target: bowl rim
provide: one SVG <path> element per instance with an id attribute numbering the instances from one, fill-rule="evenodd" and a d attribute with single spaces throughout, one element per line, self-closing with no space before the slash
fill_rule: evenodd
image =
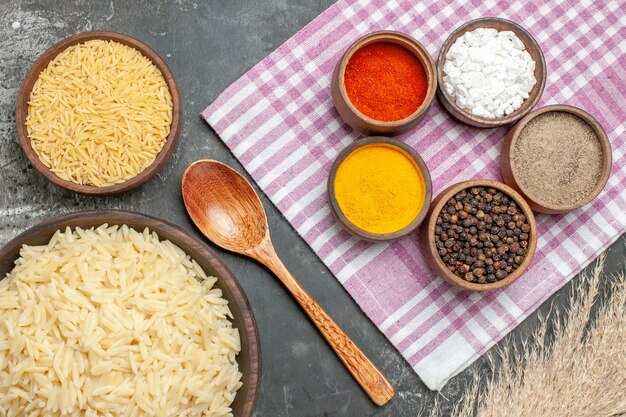
<path id="1" fill-rule="evenodd" d="M 250 361 L 249 389 L 243 405 L 242 414 L 236 417 L 251 417 L 258 397 L 261 378 L 261 349 L 258 330 L 254 315 L 248 299 L 240 283 L 220 257 L 204 242 L 191 233 L 172 223 L 140 212 L 125 210 L 90 210 L 69 213 L 53 217 L 38 223 L 7 242 L 0 247 L 0 265 L 11 270 L 16 258 L 8 259 L 8 256 L 19 255 L 19 250 L 23 244 L 41 233 L 50 231 L 50 238 L 55 231 L 69 225 L 72 229 L 76 227 L 90 227 L 106 223 L 113 224 L 123 224 L 127 222 L 136 222 L 143 225 L 159 235 L 160 239 L 164 239 L 163 234 L 171 235 L 176 239 L 166 238 L 189 254 L 183 246 L 201 254 L 203 260 L 212 265 L 219 272 L 216 277 L 221 286 L 228 287 L 236 301 L 237 307 L 241 314 L 245 329 L 239 329 L 240 333 L 245 333 L 249 344 Z M 0 280 L 6 278 L 0 275 Z"/>
<path id="2" fill-rule="evenodd" d="M 339 92 L 342 99 L 353 114 L 364 122 L 377 128 L 388 129 L 396 129 L 405 126 L 422 117 L 428 111 L 437 91 L 437 85 L 438 79 L 436 66 L 432 58 L 426 49 L 418 40 L 407 34 L 402 32 L 391 30 L 379 30 L 364 35 L 358 38 L 351 44 L 343 55 L 338 64 L 338 70 L 337 77 Z M 356 108 L 348 96 L 345 85 L 345 72 L 348 62 L 357 51 L 363 47 L 375 43 L 389 42 L 400 45 L 411 52 L 418 60 L 423 67 L 427 77 L 428 89 L 423 101 L 417 109 L 411 114 L 405 118 L 394 121 L 382 121 L 369 117 Z"/>
<path id="3" fill-rule="evenodd" d="M 64 189 L 81 194 L 95 196 L 103 196 L 121 193 L 130 190 L 143 184 L 158 173 L 166 164 L 176 148 L 179 138 L 182 125 L 182 102 L 179 89 L 171 71 L 163 59 L 152 49 L 144 43 L 128 35 L 116 32 L 106 31 L 91 31 L 76 34 L 62 39 L 54 44 L 39 56 L 31 66 L 21 84 L 16 103 L 15 113 L 17 132 L 20 144 L 30 163 L 46 178 L 54 184 Z M 162 148 L 153 162 L 137 175 L 124 182 L 104 187 L 78 184 L 61 178 L 54 173 L 42 163 L 32 146 L 25 123 L 28 113 L 28 105 L 33 87 L 42 70 L 46 68 L 50 61 L 67 48 L 74 45 L 97 39 L 111 40 L 133 48 L 152 61 L 161 72 L 165 80 L 172 97 L 172 120 L 169 133 Z"/>
<path id="4" fill-rule="evenodd" d="M 437 73 L 438 83 L 437 96 L 443 103 L 445 109 L 455 118 L 474 127 L 493 128 L 513 123 L 525 116 L 534 108 L 542 96 L 546 82 L 547 67 L 543 51 L 534 37 L 523 27 L 517 23 L 507 19 L 496 17 L 481 17 L 467 22 L 457 27 L 446 39 L 440 50 L 437 60 Z M 445 56 L 452 45 L 459 37 L 467 31 L 482 27 L 490 27 L 484 25 L 501 25 L 505 28 L 498 30 L 509 30 L 515 32 L 524 44 L 526 50 L 532 47 L 538 51 L 539 62 L 535 61 L 536 84 L 537 88 L 534 94 L 525 99 L 522 106 L 509 115 L 494 119 L 477 116 L 462 108 L 450 97 L 443 87 L 443 66 L 445 62 Z M 458 114 L 463 120 L 458 119 Z"/>
<path id="5" fill-rule="evenodd" d="M 530 264 L 535 254 L 538 234 L 536 220 L 531 208 L 521 195 L 508 185 L 498 181 L 486 179 L 476 179 L 456 183 L 442 190 L 435 198 L 429 212 L 426 227 L 423 228 L 422 239 L 424 250 L 428 252 L 431 263 L 436 265 L 434 272 L 448 282 L 466 290 L 481 291 L 495 290 L 509 285 L 520 277 L 526 270 Z M 515 200 L 525 216 L 531 228 L 529 235 L 529 242 L 528 251 L 522 263 L 517 269 L 502 280 L 484 284 L 468 282 L 449 271 L 437 251 L 435 243 L 435 233 L 436 219 L 448 200 L 458 192 L 473 187 L 494 188 L 503 192 Z"/>
<path id="6" fill-rule="evenodd" d="M 360 238 L 371 241 L 389 241 L 406 235 L 414 231 L 425 219 L 431 204 L 432 194 L 432 183 L 430 173 L 425 163 L 419 154 L 410 146 L 405 143 L 393 138 L 381 136 L 371 136 L 353 142 L 344 148 L 338 155 L 333 164 L 328 178 L 327 187 L 327 197 L 331 208 L 331 212 L 345 230 L 354 235 Z M 399 149 L 405 156 L 409 157 L 421 173 L 424 183 L 425 188 L 424 201 L 417 215 L 408 225 L 397 231 L 388 233 L 375 233 L 362 229 L 350 222 L 341 209 L 336 198 L 334 184 L 337 172 L 343 161 L 352 153 L 361 148 L 377 144 Z"/>
<path id="7" fill-rule="evenodd" d="M 508 161 L 510 169 L 510 173 L 515 186 L 520 192 L 531 204 L 535 210 L 541 212 L 546 211 L 549 213 L 562 213 L 571 211 L 579 208 L 589 203 L 598 196 L 600 192 L 604 189 L 610 175 L 612 167 L 612 150 L 608 136 L 598 121 L 591 115 L 585 111 L 577 107 L 563 104 L 557 104 L 542 107 L 529 113 L 516 124 L 510 131 L 510 143 L 506 144 L 509 150 L 507 155 L 502 154 L 501 165 L 501 170 Z M 520 135 L 528 123 L 537 117 L 550 112 L 566 112 L 577 116 L 589 125 L 593 130 L 600 144 L 603 155 L 602 173 L 596 185 L 590 193 L 583 199 L 576 203 L 565 206 L 558 206 L 547 203 L 538 198 L 533 198 L 519 180 L 519 172 L 516 172 L 515 161 L 515 145 Z"/>

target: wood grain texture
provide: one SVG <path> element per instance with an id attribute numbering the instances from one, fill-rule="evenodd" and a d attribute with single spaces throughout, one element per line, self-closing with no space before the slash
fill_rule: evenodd
<path id="1" fill-rule="evenodd" d="M 177 145 L 182 124 L 182 103 L 179 90 L 172 73 L 166 63 L 157 53 L 142 42 L 122 33 L 104 32 L 86 32 L 71 36 L 60 41 L 44 52 L 34 63 L 23 80 L 16 103 L 16 124 L 18 136 L 22 149 L 33 166 L 45 177 L 51 182 L 64 189 L 84 195 L 103 196 L 121 193 L 137 187 L 145 183 L 162 169 L 170 158 Z M 28 102 L 30 98 L 32 89 L 40 74 L 47 66 L 51 60 L 68 47 L 95 39 L 112 40 L 136 49 L 153 62 L 162 73 L 172 97 L 172 121 L 169 134 L 163 147 L 151 165 L 136 176 L 122 183 L 104 187 L 77 184 L 60 178 L 42 163 L 32 146 L 27 132 L 26 123 L 28 112 Z"/>
<path id="2" fill-rule="evenodd" d="M 423 45 L 409 35 L 395 31 L 378 31 L 366 35 L 356 40 L 347 50 L 335 67 L 331 80 L 331 90 L 333 102 L 341 118 L 354 129 L 368 136 L 378 135 L 397 136 L 414 128 L 426 115 L 431 106 L 437 90 L 437 76 L 434 62 Z M 352 104 L 347 94 L 344 81 L 346 67 L 353 54 L 359 49 L 367 45 L 378 42 L 388 42 L 402 46 L 414 54 L 424 68 L 428 83 L 428 90 L 423 102 L 413 114 L 401 120 L 389 122 L 378 121 L 363 114 Z"/>
<path id="3" fill-rule="evenodd" d="M 610 143 L 605 131 L 596 119 L 588 113 L 579 108 L 567 105 L 551 105 L 535 110 L 527 115 L 508 131 L 503 144 L 500 161 L 500 168 L 505 183 L 515 189 L 526 199 L 533 210 L 540 213 L 553 214 L 565 213 L 576 209 L 588 204 L 595 199 L 605 186 L 611 173 L 612 165 L 612 151 Z M 583 119 L 594 131 L 600 143 L 604 159 L 600 179 L 592 191 L 586 198 L 575 204 L 567 206 L 555 206 L 533 199 L 524 188 L 520 185 L 519 176 L 514 164 L 516 143 L 521 132 L 530 121 L 543 114 L 553 111 L 569 112 Z"/>
<path id="4" fill-rule="evenodd" d="M 388 402 L 394 395 L 394 389 L 384 376 L 371 361 L 341 329 L 334 321 L 297 281 L 287 269 L 279 258 L 274 249 L 268 234 L 263 242 L 252 251 L 249 255 L 264 265 L 273 272 L 290 292 L 308 316 L 348 370 L 374 403 L 381 406 Z"/>
<path id="5" fill-rule="evenodd" d="M 428 214 L 427 221 L 421 232 L 421 245 L 424 255 L 430 266 L 435 273 L 449 283 L 464 289 L 474 291 L 488 291 L 504 287 L 512 283 L 524 273 L 530 264 L 535 253 L 538 235 L 536 220 L 530 207 L 523 197 L 512 188 L 505 184 L 497 181 L 482 179 L 461 182 L 446 188 L 435 197 Z M 502 280 L 492 283 L 480 284 L 466 281 L 448 270 L 438 253 L 435 240 L 435 234 L 436 220 L 447 201 L 460 191 L 472 187 L 491 187 L 501 191 L 508 195 L 519 205 L 531 228 L 529 235 L 528 251 L 523 261 L 518 268 Z"/>
<path id="6" fill-rule="evenodd" d="M 35 226 L 16 237 L 0 249 L 0 279 L 4 279 L 7 273 L 13 269 L 15 260 L 19 257 L 19 252 L 22 245 L 42 245 L 47 243 L 55 232 L 68 226 L 72 228 L 79 227 L 83 228 L 96 227 L 106 223 L 110 225 L 126 225 L 139 231 L 147 227 L 158 234 L 160 238 L 169 240 L 178 246 L 194 259 L 208 275 L 217 277 L 216 286 L 221 289 L 233 315 L 233 325 L 239 330 L 241 343 L 241 352 L 236 358 L 243 376 L 243 385 L 238 392 L 232 405 L 234 417 L 252 417 L 260 385 L 261 365 L 260 346 L 257 326 L 248 300 L 239 283 L 219 257 L 205 243 L 178 227 L 168 222 L 136 212 L 115 210 L 78 212 L 50 219 Z"/>
<path id="7" fill-rule="evenodd" d="M 334 162 L 330 172 L 327 187 L 327 194 L 332 213 L 342 227 L 353 235 L 366 240 L 375 241 L 386 241 L 395 239 L 406 235 L 412 232 L 422 223 L 425 218 L 430 206 L 432 197 L 432 184 L 429 170 L 422 158 L 413 148 L 403 142 L 390 138 L 378 136 L 364 138 L 352 143 L 342 150 Z M 413 162 L 421 174 L 424 181 L 425 193 L 423 204 L 416 218 L 409 224 L 405 227 L 395 232 L 389 233 L 374 233 L 361 229 L 349 221 L 341 209 L 337 200 L 334 189 L 335 178 L 340 165 L 352 152 L 364 146 L 368 146 L 374 144 L 378 144 L 395 147 L 406 154 Z"/>
<path id="8" fill-rule="evenodd" d="M 383 405 L 393 397 L 394 391 L 391 385 L 377 368 L 304 289 L 286 268 L 276 253 L 271 241 L 265 210 L 256 193 L 247 180 L 234 170 L 221 162 L 210 160 L 201 160 L 192 164 L 183 175 L 182 186 L 183 198 L 190 217 L 207 238 L 223 248 L 251 257 L 264 265 L 276 275 L 301 306 L 350 372 L 376 405 Z"/>
<path id="9" fill-rule="evenodd" d="M 513 123 L 520 119 L 530 112 L 540 99 L 545 86 L 547 75 L 545 59 L 540 46 L 528 31 L 514 22 L 500 18 L 487 17 L 473 20 L 461 25 L 451 33 L 440 50 L 437 62 L 438 89 L 437 94 L 438 99 L 451 116 L 462 123 L 481 128 L 493 128 Z M 521 107 L 509 115 L 494 119 L 490 119 L 474 115 L 458 106 L 455 102 L 445 91 L 443 87 L 443 67 L 445 63 L 445 57 L 448 51 L 457 38 L 468 32 L 478 28 L 493 28 L 499 31 L 513 31 L 524 44 L 526 49 L 536 64 L 534 74 L 537 81 L 529 93 L 529 98 L 525 99 Z"/>

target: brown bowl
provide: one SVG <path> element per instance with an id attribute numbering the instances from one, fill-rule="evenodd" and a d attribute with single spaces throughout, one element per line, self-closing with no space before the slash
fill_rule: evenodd
<path id="1" fill-rule="evenodd" d="M 199 264 L 207 274 L 217 278 L 216 286 L 221 289 L 233 315 L 233 325 L 240 330 L 241 351 L 237 358 L 239 368 L 243 375 L 242 380 L 243 385 L 238 392 L 232 405 L 233 415 L 237 417 L 252 417 L 259 389 L 261 362 L 259 338 L 255 320 L 247 298 L 241 286 L 222 260 L 203 242 L 182 229 L 168 222 L 136 212 L 126 211 L 110 210 L 108 211 L 88 211 L 69 214 L 46 220 L 21 234 L 0 248 L 0 279 L 4 279 L 13 268 L 22 245 L 45 245 L 57 230 L 67 227 L 73 228 L 78 227 L 87 228 L 104 224 L 115 225 L 126 225 L 137 230 L 143 230 L 146 226 L 158 234 L 161 239 L 166 239 L 177 245 Z"/>
<path id="2" fill-rule="evenodd" d="M 504 182 L 512 187 L 522 194 L 534 211 L 549 214 L 565 213 L 581 207 L 591 202 L 602 191 L 608 180 L 612 167 L 612 152 L 610 143 L 604 129 L 594 117 L 581 109 L 566 105 L 551 105 L 536 110 L 526 116 L 510 129 L 505 137 L 501 153 L 500 166 Z M 536 117 L 551 111 L 568 112 L 580 117 L 593 129 L 600 143 L 604 158 L 601 176 L 595 187 L 587 197 L 575 204 L 568 206 L 555 206 L 530 197 L 527 190 L 519 184 L 519 174 L 516 170 L 514 162 L 516 141 L 526 125 Z"/>
<path id="3" fill-rule="evenodd" d="M 369 137 L 353 142 L 342 150 L 334 162 L 328 179 L 327 194 L 332 213 L 342 227 L 350 233 L 360 238 L 371 241 L 385 241 L 392 240 L 407 235 L 416 229 L 422 222 L 426 216 L 431 203 L 432 191 L 432 185 L 429 171 L 426 165 L 418 153 L 412 148 L 403 142 L 393 139 L 385 137 Z M 399 230 L 391 233 L 373 233 L 358 227 L 349 221 L 341 209 L 336 198 L 334 183 L 338 169 L 342 162 L 353 152 L 358 149 L 373 144 L 380 144 L 397 149 L 401 151 L 412 160 L 415 165 L 422 174 L 425 186 L 425 193 L 423 205 L 417 216 L 410 224 Z"/>
<path id="4" fill-rule="evenodd" d="M 421 241 L 424 254 L 432 270 L 446 281 L 466 290 L 485 291 L 501 288 L 510 284 L 522 275 L 528 267 L 534 255 L 537 241 L 537 230 L 536 221 L 531 209 L 522 196 L 509 186 L 497 181 L 482 179 L 467 181 L 455 184 L 445 189 L 435 197 L 428 214 L 426 226 L 422 228 Z M 435 232 L 436 220 L 447 201 L 459 191 L 477 186 L 494 188 L 503 192 L 513 199 L 522 210 L 530 226 L 528 251 L 523 261 L 518 268 L 502 280 L 484 284 L 468 282 L 449 271 L 439 255 L 435 243 Z"/>
<path id="5" fill-rule="evenodd" d="M 505 19 L 488 17 L 472 20 L 455 29 L 447 39 L 441 49 L 438 57 L 437 66 L 438 85 L 437 96 L 441 103 L 451 116 L 462 123 L 481 128 L 493 128 L 513 123 L 529 113 L 539 100 L 544 90 L 546 79 L 546 65 L 543 53 L 539 45 L 529 32 L 517 24 Z M 494 119 L 486 118 L 474 115 L 458 106 L 455 102 L 445 91 L 443 87 L 443 68 L 446 54 L 457 38 L 477 28 L 493 28 L 499 31 L 513 31 L 524 44 L 526 49 L 535 62 L 535 76 L 536 82 L 529 94 L 528 98 L 524 100 L 520 108 L 509 115 Z"/>
<path id="6" fill-rule="evenodd" d="M 103 196 L 121 193 L 142 185 L 159 172 L 165 165 L 176 148 L 181 127 L 182 107 L 180 93 L 171 71 L 161 57 L 144 43 L 127 35 L 114 32 L 84 32 L 61 40 L 44 52 L 33 64 L 23 80 L 18 96 L 16 106 L 16 119 L 17 131 L 21 146 L 33 166 L 51 182 L 60 187 L 73 192 L 86 195 Z M 28 113 L 28 105 L 33 87 L 40 74 L 57 55 L 71 46 L 95 39 L 110 40 L 135 48 L 154 63 L 161 72 L 166 82 L 172 97 L 173 108 L 170 132 L 162 149 L 152 164 L 136 176 L 122 183 L 104 187 L 77 184 L 59 177 L 43 164 L 32 147 L 25 124 Z"/>
<path id="7" fill-rule="evenodd" d="M 426 115 L 431 105 L 437 89 L 437 80 L 435 64 L 425 48 L 415 39 L 405 34 L 394 31 L 378 31 L 366 35 L 358 39 L 349 47 L 335 67 L 331 83 L 331 91 L 334 104 L 341 118 L 354 129 L 368 136 L 375 135 L 396 136 L 406 132 L 415 127 Z M 423 102 L 413 114 L 401 120 L 385 122 L 368 117 L 357 109 L 351 102 L 346 91 L 344 80 L 346 66 L 353 55 L 360 48 L 370 44 L 380 42 L 393 43 L 404 47 L 415 55 L 425 70 L 428 82 L 428 90 Z"/>

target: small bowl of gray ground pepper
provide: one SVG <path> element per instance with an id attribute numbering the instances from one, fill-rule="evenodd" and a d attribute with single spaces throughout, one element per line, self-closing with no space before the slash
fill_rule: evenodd
<path id="1" fill-rule="evenodd" d="M 534 211 L 549 214 L 565 213 L 579 208 L 589 203 L 602 191 L 608 180 L 612 165 L 612 150 L 607 135 L 596 119 L 586 112 L 578 108 L 565 105 L 551 105 L 531 112 L 510 129 L 503 144 L 500 165 L 504 182 L 520 192 Z"/>
<path id="2" fill-rule="evenodd" d="M 536 221 L 530 207 L 520 194 L 505 184 L 490 180 L 473 180 L 456 184 L 443 191 L 434 199 L 421 235 L 426 257 L 433 271 L 447 281 L 464 289 L 483 291 L 497 289 L 510 284 L 523 274 L 529 265 L 535 252 L 537 237 Z"/>

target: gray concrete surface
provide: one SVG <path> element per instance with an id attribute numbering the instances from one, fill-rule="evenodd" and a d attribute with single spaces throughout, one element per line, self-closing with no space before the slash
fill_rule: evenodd
<path id="1" fill-rule="evenodd" d="M 22 231 L 49 217 L 83 209 L 120 208 L 133 209 L 169 220 L 198 235 L 182 206 L 180 179 L 185 168 L 194 160 L 205 157 L 221 160 L 242 171 L 241 167 L 198 114 L 226 87 L 330 5 L 333 0 L 269 0 L 257 1 L 223 0 L 129 1 L 66 0 L 54 1 L 0 0 L 0 243 L 4 243 Z M 21 80 L 36 57 L 56 41 L 71 34 L 90 30 L 115 30 L 139 38 L 155 49 L 169 64 L 180 86 L 184 104 L 184 122 L 180 145 L 169 163 L 158 176 L 141 188 L 120 196 L 107 198 L 86 198 L 63 191 L 50 184 L 29 165 L 18 144 L 14 123 L 14 105 Z M 373 406 L 302 313 L 273 277 L 260 266 L 241 257 L 216 249 L 240 280 L 251 302 L 260 329 L 263 357 L 262 387 L 256 410 L 256 417 L 389 416 L 427 416 L 436 398 L 444 405 L 443 416 L 461 398 L 471 380 L 471 370 L 488 374 L 490 352 L 453 380 L 438 394 L 429 391 L 402 358 L 362 313 L 354 302 L 268 200 L 262 195 L 277 249 L 287 265 L 316 299 L 354 339 L 391 380 L 398 394 L 384 409 Z M 609 271 L 623 271 L 626 237 L 622 237 L 609 251 Z M 519 343 L 528 338 L 537 324 L 536 313 L 516 329 L 502 344 Z M 550 300 L 562 305 L 569 284 Z M 549 308 L 549 301 L 539 310 L 545 314 Z"/>

